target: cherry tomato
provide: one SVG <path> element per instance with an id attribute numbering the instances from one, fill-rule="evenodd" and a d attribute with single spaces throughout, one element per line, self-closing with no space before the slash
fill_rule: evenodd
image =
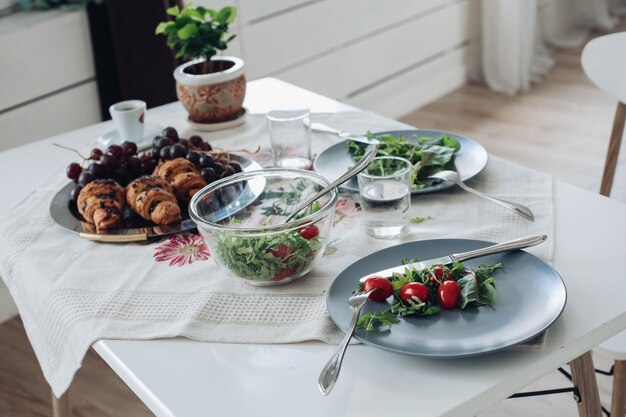
<path id="1" fill-rule="evenodd" d="M 438 297 L 439 303 L 443 308 L 447 309 L 451 309 L 456 307 L 460 298 L 460 288 L 457 282 L 452 280 L 448 280 L 441 283 L 438 288 Z"/>
<path id="2" fill-rule="evenodd" d="M 376 276 L 367 278 L 363 286 L 365 291 L 368 291 L 372 289 L 376 290 L 370 294 L 369 298 L 376 301 L 382 301 L 386 299 L 393 294 L 393 285 L 385 278 Z"/>
<path id="3" fill-rule="evenodd" d="M 429 279 L 431 283 L 440 283 L 442 282 L 450 279 L 450 273 L 445 271 L 444 267 L 439 266 L 432 268 L 432 270 L 431 270 L 433 274 Z"/>
<path id="4" fill-rule="evenodd" d="M 285 261 L 286 260 L 295 252 L 294 248 L 285 245 L 281 243 L 279 244 L 278 244 L 276 249 L 267 249 L 266 252 L 270 253 L 274 256 L 281 259 L 281 261 Z"/>
<path id="5" fill-rule="evenodd" d="M 288 278 L 293 275 L 297 272 L 297 268 L 294 266 L 295 267 L 288 268 L 284 268 L 279 270 L 272 279 L 272 281 L 280 281 L 284 279 Z"/>
<path id="6" fill-rule="evenodd" d="M 311 225 L 306 227 L 299 230 L 299 235 L 305 239 L 311 239 L 319 235 L 319 231 L 318 227 L 314 225 Z"/>
<path id="7" fill-rule="evenodd" d="M 400 298 L 405 304 L 409 304 L 408 300 L 415 301 L 411 297 L 418 297 L 422 302 L 426 302 L 428 300 L 429 292 L 427 287 L 421 283 L 415 282 L 411 282 L 404 285 L 400 290 Z"/>

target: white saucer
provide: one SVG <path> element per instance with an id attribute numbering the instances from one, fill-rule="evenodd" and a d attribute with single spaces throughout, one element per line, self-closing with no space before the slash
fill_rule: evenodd
<path id="1" fill-rule="evenodd" d="M 191 126 L 193 130 L 198 131 L 216 131 L 238 126 L 244 123 L 247 112 L 246 108 L 242 108 L 241 115 L 234 119 L 223 122 L 215 123 L 197 123 L 192 121 L 188 119 L 188 122 Z"/>
<path id="2" fill-rule="evenodd" d="M 144 135 L 141 141 L 135 141 L 139 150 L 144 150 L 150 148 L 152 145 L 152 141 L 154 137 L 160 134 L 163 129 L 163 127 L 157 124 L 146 122 L 144 128 Z M 99 144 L 103 147 L 106 147 L 113 144 L 120 144 L 124 141 L 120 137 L 116 129 L 107 132 L 101 136 L 98 140 Z"/>

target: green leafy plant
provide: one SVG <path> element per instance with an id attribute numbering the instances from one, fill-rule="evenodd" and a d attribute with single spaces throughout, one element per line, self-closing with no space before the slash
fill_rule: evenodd
<path id="1" fill-rule="evenodd" d="M 230 25 L 238 15 L 235 7 L 229 6 L 223 8 L 219 11 L 203 7 L 187 4 L 181 9 L 177 6 L 166 9 L 167 14 L 173 17 L 173 20 L 159 23 L 156 29 L 155 34 L 166 36 L 166 42 L 169 47 L 176 52 L 176 58 L 182 58 L 186 60 L 191 60 L 204 57 L 205 61 L 196 69 L 195 73 L 205 74 L 223 70 L 222 61 L 210 61 L 219 51 L 224 51 L 236 35 L 227 36 Z"/>

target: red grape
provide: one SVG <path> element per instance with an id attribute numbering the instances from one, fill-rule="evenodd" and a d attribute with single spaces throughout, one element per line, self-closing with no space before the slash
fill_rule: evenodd
<path id="1" fill-rule="evenodd" d="M 223 164 L 219 162 L 215 162 L 213 166 L 213 167 L 218 175 L 219 176 L 221 176 L 225 168 Z"/>
<path id="2" fill-rule="evenodd" d="M 140 158 L 136 156 L 132 156 L 127 159 L 128 168 L 130 172 L 131 176 L 131 178 L 136 178 L 142 175 L 144 171 L 144 165 Z"/>
<path id="3" fill-rule="evenodd" d="M 166 127 L 162 132 L 162 136 L 166 137 L 174 141 L 174 142 L 178 142 L 179 138 L 178 133 L 176 129 L 172 127 Z"/>
<path id="4" fill-rule="evenodd" d="M 95 178 L 100 178 L 104 177 L 106 171 L 104 167 L 101 163 L 93 162 L 88 166 L 87 170 L 93 174 Z"/>
<path id="5" fill-rule="evenodd" d="M 89 159 L 94 160 L 99 160 L 102 155 L 103 155 L 103 151 L 97 148 L 95 148 L 91 150 Z"/>
<path id="6" fill-rule="evenodd" d="M 187 152 L 185 147 L 179 143 L 172 146 L 171 145 L 170 152 L 169 151 L 171 160 L 172 159 L 181 158 L 185 156 Z"/>
<path id="7" fill-rule="evenodd" d="M 74 162 L 74 163 L 69 164 L 66 170 L 66 173 L 67 177 L 75 181 L 75 183 L 78 179 L 78 178 L 82 171 L 82 168 L 78 163 Z"/>
<path id="8" fill-rule="evenodd" d="M 213 168 L 206 168 L 202 169 L 201 174 L 204 179 L 207 183 L 210 183 L 218 179 L 218 176 L 216 172 Z"/>
<path id="9" fill-rule="evenodd" d="M 210 151 L 212 150 L 212 146 L 207 142 L 202 142 L 200 145 L 200 149 L 204 151 Z"/>
<path id="10" fill-rule="evenodd" d="M 226 165 L 221 175 L 222 178 L 235 174 L 235 170 L 229 165 Z"/>
<path id="11" fill-rule="evenodd" d="M 107 153 L 109 153 L 113 155 L 116 159 L 121 159 L 124 153 L 122 147 L 119 145 L 110 145 L 107 149 Z"/>
<path id="12" fill-rule="evenodd" d="M 80 193 L 80 192 L 83 188 L 83 186 L 78 184 L 71 190 L 70 195 L 70 200 L 76 202 Z"/>
<path id="13" fill-rule="evenodd" d="M 135 155 L 137 151 L 137 146 L 134 142 L 128 141 L 126 141 L 121 144 L 121 147 L 124 155 Z"/>
<path id="14" fill-rule="evenodd" d="M 212 156 L 207 154 L 205 154 L 200 156 L 199 163 L 201 168 L 205 168 L 212 167 L 214 164 L 214 160 Z"/>
<path id="15" fill-rule="evenodd" d="M 155 146 L 156 147 L 162 148 L 166 146 L 170 146 L 174 144 L 174 143 L 175 142 L 170 139 L 165 137 L 161 137 L 160 139 L 156 141 Z"/>
<path id="16" fill-rule="evenodd" d="M 93 181 L 96 177 L 89 171 L 85 171 L 81 172 L 78 178 L 78 183 L 83 186 L 85 186 L 89 183 Z"/>
<path id="17" fill-rule="evenodd" d="M 196 147 L 200 147 L 203 142 L 203 138 L 197 135 L 194 135 L 190 137 L 189 138 L 188 140 L 190 144 Z"/>
<path id="18" fill-rule="evenodd" d="M 160 158 L 166 160 L 170 158 L 170 152 L 171 146 L 165 146 L 161 148 L 160 154 Z"/>
<path id="19" fill-rule="evenodd" d="M 193 150 L 186 154 L 186 159 L 193 163 L 196 167 L 200 167 L 200 159 L 203 155 L 199 152 Z"/>
<path id="20" fill-rule="evenodd" d="M 113 170 L 118 164 L 118 161 L 116 157 L 110 153 L 105 153 L 101 158 L 100 162 L 105 169 L 109 171 Z"/>
<path id="21" fill-rule="evenodd" d="M 242 172 L 243 170 L 240 164 L 236 162 L 230 162 L 229 164 L 236 173 Z"/>

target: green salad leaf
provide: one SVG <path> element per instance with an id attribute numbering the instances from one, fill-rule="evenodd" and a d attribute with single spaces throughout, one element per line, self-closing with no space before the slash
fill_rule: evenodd
<path id="1" fill-rule="evenodd" d="M 503 267 L 503 263 L 481 265 L 474 269 L 468 269 L 461 262 L 456 262 L 451 265 L 437 265 L 423 270 L 405 269 L 403 273 L 397 273 L 388 278 L 393 287 L 393 296 L 387 299 L 388 306 L 380 310 L 364 314 L 357 323 L 357 328 L 364 328 L 368 331 L 378 331 L 391 330 L 392 325 L 400 322 L 398 316 L 428 316 L 438 314 L 441 309 L 437 295 L 439 285 L 444 281 L 454 280 L 459 286 L 460 294 L 456 307 L 462 309 L 496 304 L 496 294 L 493 273 Z M 422 284 L 428 288 L 428 300 L 423 301 L 416 297 L 410 298 L 403 301 L 401 297 L 402 288 L 407 284 L 416 282 Z M 362 291 L 364 284 L 359 282 L 356 291 Z M 414 259 L 404 259 L 403 264 L 417 261 Z M 439 279 L 435 273 L 439 271 Z"/>
<path id="2" fill-rule="evenodd" d="M 374 137 L 381 142 L 377 152 L 377 156 L 394 156 L 406 158 L 412 163 L 414 168 L 412 185 L 414 190 L 420 189 L 440 183 L 443 180 L 428 178 L 433 174 L 442 170 L 450 169 L 454 170 L 454 158 L 460 149 L 460 145 L 458 141 L 450 136 L 444 135 L 437 139 L 421 137 L 410 141 L 402 136 L 398 138 L 388 135 Z M 347 140 L 347 148 L 355 162 L 360 160 L 365 154 L 369 145 L 358 141 Z M 370 165 L 369 170 L 376 169 L 376 165 Z M 374 138 L 371 134 L 367 136 Z"/>

